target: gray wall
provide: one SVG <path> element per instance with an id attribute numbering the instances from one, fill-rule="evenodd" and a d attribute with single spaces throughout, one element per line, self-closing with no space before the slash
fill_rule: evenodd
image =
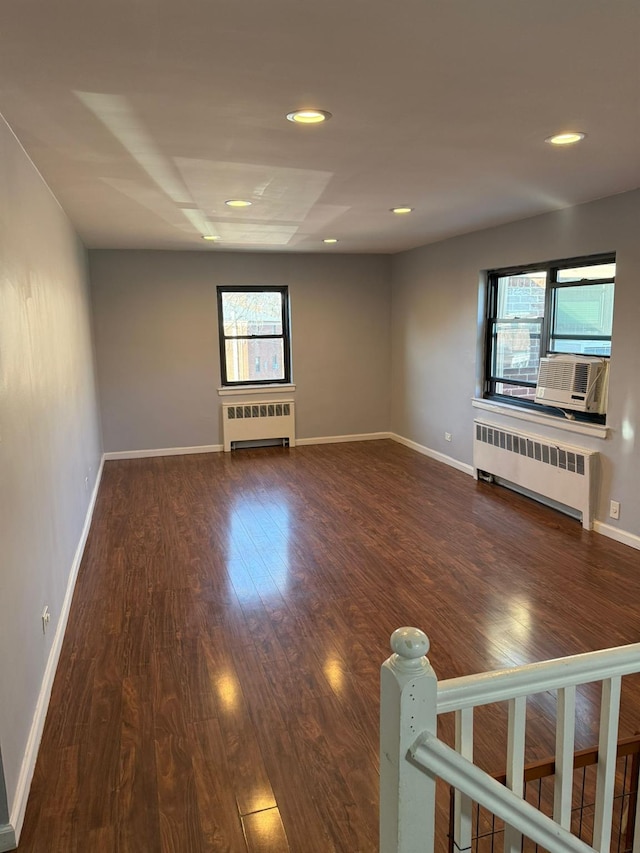
<path id="1" fill-rule="evenodd" d="M 387 256 L 319 255 L 103 250 L 89 252 L 95 337 L 105 452 L 220 444 L 220 371 L 216 297 L 216 285 L 273 284 L 290 286 L 293 370 L 298 439 L 388 431 L 390 399 L 390 304 L 389 281 L 390 260 Z"/>
<path id="2" fill-rule="evenodd" d="M 4 122 L 0 117 L 0 533 L 1 551 L 0 590 L 0 743 L 10 812 L 25 748 L 74 557 L 100 461 L 100 441 L 94 383 L 85 253 L 66 217 Z M 52 617 L 47 634 L 43 635 L 40 612 L 47 603 Z"/>
<path id="3" fill-rule="evenodd" d="M 634 191 L 534 218 L 466 235 L 394 256 L 392 267 L 392 431 L 464 463 L 472 463 L 472 420 L 477 411 L 471 406 L 479 375 L 481 330 L 479 284 L 481 270 L 609 251 L 617 252 L 617 272 L 608 415 L 609 438 L 602 440 L 573 435 L 554 428 L 518 422 L 506 417 L 491 416 L 494 421 L 514 425 L 563 441 L 599 449 L 603 460 L 598 519 L 640 536 L 640 437 L 638 433 L 640 406 L 640 191 Z M 608 503 L 611 498 L 622 503 L 619 523 L 608 519 Z M 445 442 L 444 431 L 453 433 L 452 443 Z"/>

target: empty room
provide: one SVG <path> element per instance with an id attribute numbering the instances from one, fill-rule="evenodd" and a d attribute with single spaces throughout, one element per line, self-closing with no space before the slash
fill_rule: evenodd
<path id="1" fill-rule="evenodd" d="M 636 853 L 640 848 L 640 454 L 635 445 L 640 409 L 640 61 L 640 8 L 635 1 L 477 2 L 270 4 L 81 3 L 5 0 L 0 20 L 0 850 L 24 853 L 201 853 L 434 853 L 532 850 Z"/>

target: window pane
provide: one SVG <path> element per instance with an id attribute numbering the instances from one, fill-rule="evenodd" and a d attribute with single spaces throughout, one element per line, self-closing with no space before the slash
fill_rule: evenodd
<path id="1" fill-rule="evenodd" d="M 495 387 L 495 393 L 498 394 L 513 397 L 518 399 L 534 401 L 536 389 L 532 387 L 512 385 L 498 382 Z"/>
<path id="2" fill-rule="evenodd" d="M 501 319 L 528 318 L 540 318 L 544 315 L 545 292 L 547 275 L 545 271 L 534 271 L 499 277 L 498 284 L 497 317 Z"/>
<path id="3" fill-rule="evenodd" d="M 557 288 L 555 292 L 555 306 L 552 331 L 552 340 L 556 335 L 597 336 L 610 337 L 612 329 L 614 290 L 614 283 Z"/>
<path id="4" fill-rule="evenodd" d="M 564 282 L 600 279 L 615 278 L 616 268 L 616 263 L 605 263 L 607 264 L 590 265 L 586 266 L 562 269 L 557 271 L 557 282 Z"/>
<path id="5" fill-rule="evenodd" d="M 285 379 L 284 364 L 284 347 L 282 339 L 239 339 L 225 341 L 227 376 L 227 382 L 276 381 Z"/>
<path id="6" fill-rule="evenodd" d="M 539 363 L 540 343 L 540 322 L 509 322 L 499 321 L 495 323 L 494 332 L 493 362 L 492 371 L 494 376 L 515 381 L 525 381 L 536 382 Z"/>
<path id="7" fill-rule="evenodd" d="M 606 356 L 610 356 L 611 352 L 611 341 L 567 339 L 560 340 L 552 339 L 551 344 L 551 352 L 558 352 L 585 355 Z"/>
<path id="8" fill-rule="evenodd" d="M 223 329 L 225 335 L 235 336 L 277 334 L 282 335 L 282 294 L 277 292 L 226 291 L 222 296 Z"/>

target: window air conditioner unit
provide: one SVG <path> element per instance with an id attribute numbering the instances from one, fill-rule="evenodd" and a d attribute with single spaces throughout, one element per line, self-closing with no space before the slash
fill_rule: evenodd
<path id="1" fill-rule="evenodd" d="M 577 411 L 604 414 L 606 410 L 609 360 L 596 357 L 556 354 L 540 359 L 535 399 L 540 404 Z"/>

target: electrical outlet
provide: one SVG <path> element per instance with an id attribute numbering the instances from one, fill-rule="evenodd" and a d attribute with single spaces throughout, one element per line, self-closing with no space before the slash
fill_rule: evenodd
<path id="1" fill-rule="evenodd" d="M 452 434 L 449 432 L 445 432 L 445 439 L 447 442 L 451 442 L 452 440 Z"/>
<path id="2" fill-rule="evenodd" d="M 620 502 L 612 500 L 610 502 L 610 510 L 609 514 L 612 519 L 619 519 L 620 511 Z"/>
<path id="3" fill-rule="evenodd" d="M 45 606 L 42 612 L 42 621 L 43 633 L 46 633 L 47 628 L 50 622 L 50 612 L 48 606 Z"/>

